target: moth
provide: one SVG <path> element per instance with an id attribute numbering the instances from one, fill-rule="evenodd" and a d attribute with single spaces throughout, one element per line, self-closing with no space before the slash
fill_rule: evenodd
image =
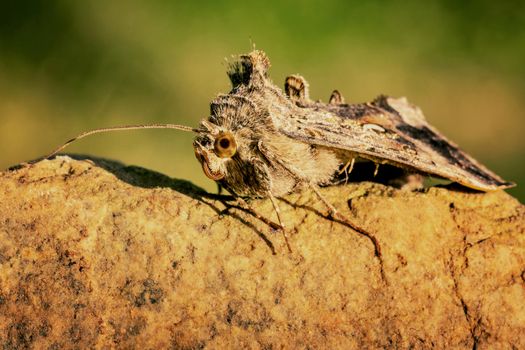
<path id="1" fill-rule="evenodd" d="M 197 128 L 171 124 L 131 125 L 91 130 L 83 133 L 65 143 L 46 157 L 52 157 L 74 141 L 93 134 L 110 131 L 152 128 L 168 128 L 192 132 L 196 134 L 193 144 L 195 155 L 207 177 L 215 181 L 247 207 L 246 198 L 262 197 L 271 199 L 287 247 L 291 251 L 283 221 L 276 198 L 302 188 L 311 188 L 333 216 L 340 218 L 358 232 L 367 236 L 374 244 L 376 255 L 380 256 L 379 245 L 374 237 L 339 213 L 336 209 L 319 191 L 319 187 L 336 183 L 339 175 L 351 172 L 357 159 L 401 168 L 409 172 L 437 176 L 480 191 L 489 191 L 513 187 L 513 183 L 505 181 L 482 165 L 447 139 L 428 123 L 419 108 L 411 104 L 404 98 L 379 97 L 369 103 L 347 104 L 336 89 L 326 103 L 310 100 L 308 82 L 298 74 L 286 77 L 284 92 L 272 83 L 268 76 L 269 60 L 263 51 L 254 51 L 240 57 L 228 67 L 228 75 L 233 86 L 229 94 L 221 94 L 211 102 L 209 117 L 201 121 Z"/>

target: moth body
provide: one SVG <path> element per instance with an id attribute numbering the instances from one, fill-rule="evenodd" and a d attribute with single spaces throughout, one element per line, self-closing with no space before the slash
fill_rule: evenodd
<path id="1" fill-rule="evenodd" d="M 461 150 L 427 123 L 420 109 L 408 103 L 405 98 L 397 99 L 381 96 L 369 103 L 355 104 L 346 104 L 341 94 L 336 90 L 331 95 L 328 103 L 312 101 L 309 96 L 307 82 L 300 75 L 292 75 L 286 79 L 284 92 L 275 86 L 267 76 L 269 62 L 265 54 L 259 51 L 254 51 L 233 64 L 229 72 L 233 88 L 229 94 L 218 96 L 211 104 L 210 118 L 202 121 L 194 144 L 197 156 L 206 174 L 235 195 L 265 197 L 270 193 L 278 197 L 306 184 L 323 185 L 333 183 L 342 168 L 355 160 L 367 160 L 380 164 L 387 164 L 415 173 L 428 174 L 448 179 L 479 190 L 492 190 L 514 185 L 503 180 Z M 219 156 L 216 147 L 216 138 L 230 132 L 236 143 L 235 154 L 231 157 Z"/>
<path id="2" fill-rule="evenodd" d="M 292 75 L 286 79 L 284 92 L 273 84 L 268 77 L 269 60 L 262 51 L 253 51 L 232 64 L 228 73 L 233 87 L 229 94 L 220 95 L 211 102 L 210 116 L 202 121 L 197 129 L 181 125 L 167 124 L 136 125 L 97 129 L 85 132 L 64 144 L 47 156 L 53 156 L 74 141 L 93 134 L 110 131 L 151 128 L 168 128 L 189 131 L 197 133 L 194 143 L 195 154 L 207 176 L 237 196 L 256 197 L 280 196 L 305 185 L 314 186 L 338 183 L 334 179 L 344 170 L 352 169 L 355 161 L 366 160 L 379 164 L 386 164 L 412 172 L 444 178 L 474 189 L 488 191 L 513 187 L 513 183 L 504 180 L 478 162 L 441 134 L 426 121 L 421 110 L 404 99 L 380 96 L 370 103 L 347 104 L 337 90 L 333 91 L 327 104 L 309 98 L 309 84 L 300 75 Z"/>

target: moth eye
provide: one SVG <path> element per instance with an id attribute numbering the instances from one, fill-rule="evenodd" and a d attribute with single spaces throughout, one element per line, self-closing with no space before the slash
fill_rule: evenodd
<path id="1" fill-rule="evenodd" d="M 222 158 L 230 158 L 236 153 L 237 147 L 234 137 L 230 132 L 222 132 L 215 138 L 214 148 L 216 155 Z"/>

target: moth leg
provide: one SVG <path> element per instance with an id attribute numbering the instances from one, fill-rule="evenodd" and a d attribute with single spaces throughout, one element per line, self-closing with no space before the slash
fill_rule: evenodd
<path id="1" fill-rule="evenodd" d="M 292 250 L 288 240 L 285 227 L 280 214 L 280 210 L 277 202 L 276 199 L 271 192 L 268 192 L 269 197 L 272 203 L 274 209 L 276 213 L 281 229 L 282 234 L 289 252 L 292 253 Z"/>
<path id="2" fill-rule="evenodd" d="M 344 166 L 338 173 L 338 175 L 341 175 L 344 171 L 345 175 L 345 186 L 348 182 L 348 175 L 353 171 L 355 160 L 355 158 L 352 158 L 352 160 L 347 162 Z"/>
<path id="3" fill-rule="evenodd" d="M 375 163 L 375 168 L 374 172 L 373 177 L 376 177 L 377 176 L 380 164 L 379 163 Z"/>
<path id="4" fill-rule="evenodd" d="M 388 282 L 384 273 L 382 254 L 378 240 L 371 234 L 356 224 L 351 221 L 342 214 L 338 212 L 336 208 L 327 200 L 324 197 L 320 192 L 318 186 L 307 179 L 298 172 L 298 171 L 284 163 L 279 159 L 275 159 L 276 162 L 281 165 L 299 182 L 308 185 L 316 194 L 329 210 L 332 217 L 339 217 L 342 222 L 346 224 L 360 234 L 368 238 L 374 244 L 374 255 L 379 259 L 380 267 L 380 273 L 383 281 Z M 264 144 L 259 141 L 258 146 L 262 153 L 267 156 L 265 150 Z"/>
<path id="5" fill-rule="evenodd" d="M 285 83 L 285 92 L 288 98 L 294 102 L 305 101 L 309 101 L 309 85 L 303 77 L 299 75 L 291 75 L 286 78 Z"/>
<path id="6" fill-rule="evenodd" d="M 350 166 L 350 167 L 347 172 L 349 175 L 353 170 L 355 162 L 355 158 L 352 158 L 352 160 Z"/>
<path id="7" fill-rule="evenodd" d="M 331 216 L 335 218 L 337 216 L 341 216 L 346 219 L 342 214 L 340 214 L 337 210 L 320 192 L 317 186 L 312 183 L 309 183 L 310 188 L 311 188 L 323 203 L 328 209 Z M 351 226 L 354 227 L 353 223 Z M 361 230 L 360 227 L 359 230 Z"/>
<path id="8" fill-rule="evenodd" d="M 329 99 L 329 104 L 334 105 L 340 104 L 344 104 L 345 102 L 344 98 L 338 90 L 334 90 L 331 95 Z"/>
<path id="9" fill-rule="evenodd" d="M 347 169 L 350 163 L 351 162 L 347 162 L 344 166 L 338 173 L 338 175 L 341 175 L 344 171 L 345 177 L 345 182 L 344 180 L 345 185 L 347 184 L 348 180 L 348 174 Z"/>
<path id="10" fill-rule="evenodd" d="M 321 194 L 318 187 L 314 183 L 308 182 L 309 186 L 315 193 L 328 209 L 332 217 L 337 218 L 337 217 L 349 226 L 354 230 L 360 234 L 366 237 L 373 243 L 374 247 L 374 255 L 379 259 L 380 265 L 380 271 L 382 279 L 386 282 L 386 277 L 384 273 L 382 255 L 380 246 L 377 238 L 358 225 L 354 223 L 350 220 L 344 215 L 338 212 L 336 208 Z"/>

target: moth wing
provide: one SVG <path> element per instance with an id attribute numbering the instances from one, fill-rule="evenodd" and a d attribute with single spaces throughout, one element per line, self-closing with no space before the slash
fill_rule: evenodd
<path id="1" fill-rule="evenodd" d="M 301 113 L 302 117 L 293 117 L 286 121 L 277 124 L 281 132 L 292 138 L 313 144 L 351 151 L 376 162 L 390 164 L 445 178 L 474 189 L 488 191 L 512 187 L 513 183 L 507 182 L 475 160 L 442 135 L 427 122 L 419 108 L 408 103 L 405 98 L 396 99 L 382 96 L 371 103 L 350 105 L 344 104 L 337 105 L 316 103 L 302 108 L 311 108 L 310 113 Z"/>

